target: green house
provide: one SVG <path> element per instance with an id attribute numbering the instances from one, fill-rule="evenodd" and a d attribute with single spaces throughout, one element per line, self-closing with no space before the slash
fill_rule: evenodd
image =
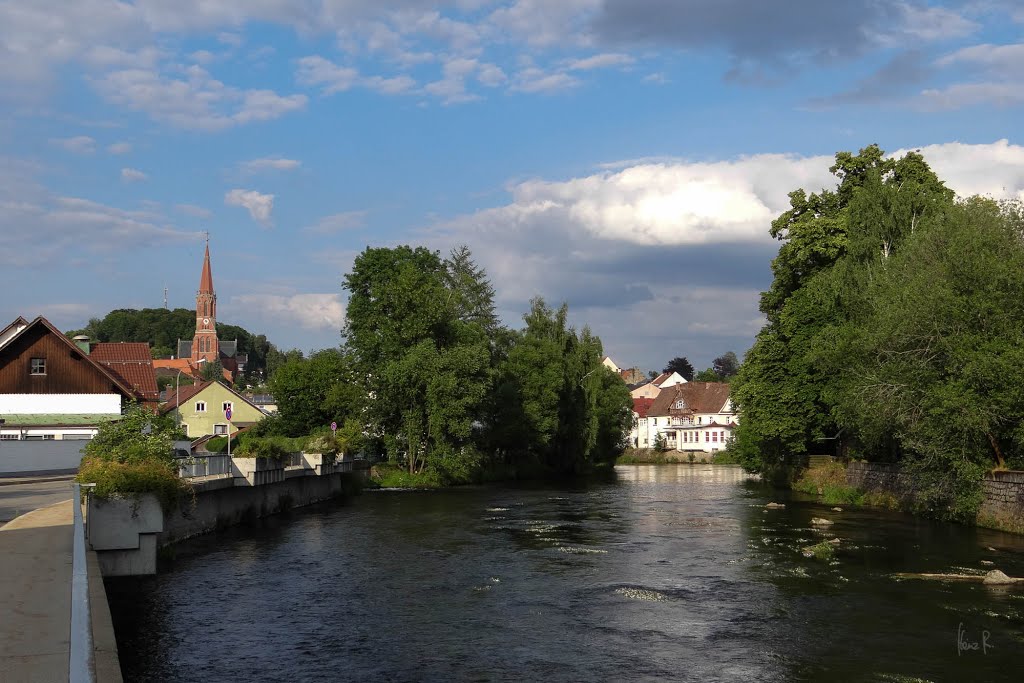
<path id="1" fill-rule="evenodd" d="M 251 426 L 265 417 L 265 413 L 238 393 L 220 381 L 207 381 L 168 392 L 168 400 L 161 408 L 161 413 L 174 415 L 177 421 L 185 430 L 189 438 L 193 440 L 206 435 L 225 435 L 236 431 L 241 428 Z M 231 412 L 231 420 L 226 419 L 229 408 Z"/>

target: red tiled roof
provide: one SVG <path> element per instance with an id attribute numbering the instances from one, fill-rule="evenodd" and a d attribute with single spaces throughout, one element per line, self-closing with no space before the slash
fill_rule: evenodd
<path id="1" fill-rule="evenodd" d="M 96 343 L 90 348 L 89 356 L 93 361 L 104 366 L 133 390 L 139 398 L 145 401 L 157 401 L 158 392 L 152 357 L 147 343 L 119 342 L 117 343 Z"/>
<path id="2" fill-rule="evenodd" d="M 642 397 L 633 399 L 633 411 L 637 413 L 638 417 L 645 418 L 649 410 L 655 399 L 653 398 L 646 398 Z"/>
<path id="3" fill-rule="evenodd" d="M 686 405 L 686 409 L 696 413 L 716 413 L 720 411 L 729 399 L 729 385 L 725 383 L 707 382 L 687 382 L 662 389 L 648 411 L 649 415 L 658 416 L 667 415 L 677 400 L 682 399 Z"/>
<path id="4" fill-rule="evenodd" d="M 211 381 L 199 382 L 190 386 L 179 386 L 175 396 L 168 392 L 168 400 L 161 408 L 161 412 L 165 413 L 175 409 L 178 405 L 183 404 L 207 387 L 213 382 Z"/>

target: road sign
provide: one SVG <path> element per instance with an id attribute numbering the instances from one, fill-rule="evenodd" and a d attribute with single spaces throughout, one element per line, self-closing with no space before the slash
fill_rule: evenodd
<path id="1" fill-rule="evenodd" d="M 337 424 L 336 422 L 332 422 L 330 426 L 333 433 L 337 431 Z"/>
<path id="2" fill-rule="evenodd" d="M 230 406 L 225 409 L 225 415 L 226 419 L 230 421 L 232 416 L 232 410 Z"/>

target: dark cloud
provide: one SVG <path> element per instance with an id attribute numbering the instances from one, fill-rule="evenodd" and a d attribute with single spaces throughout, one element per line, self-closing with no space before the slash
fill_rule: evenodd
<path id="1" fill-rule="evenodd" d="M 808 105 L 813 109 L 826 109 L 851 104 L 862 104 L 883 101 L 906 93 L 907 89 L 927 82 L 935 74 L 935 69 L 920 51 L 909 51 L 897 55 L 874 73 L 858 82 L 853 88 L 841 93 L 809 100 Z"/>
<path id="2" fill-rule="evenodd" d="M 592 29 L 599 38 L 612 43 L 647 46 L 673 46 L 685 49 L 724 49 L 735 61 L 730 77 L 742 79 L 766 78 L 770 73 L 811 63 L 821 64 L 856 57 L 877 43 L 877 37 L 904 22 L 904 4 L 874 0 L 845 0 L 841 2 L 823 2 L 819 0 L 606 0 L 601 11 L 593 18 Z"/>

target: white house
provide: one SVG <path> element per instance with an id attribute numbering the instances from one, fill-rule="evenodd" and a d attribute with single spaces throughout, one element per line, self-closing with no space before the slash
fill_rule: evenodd
<path id="1" fill-rule="evenodd" d="M 648 409 L 646 419 L 648 430 L 646 437 L 651 447 L 660 432 L 668 448 L 684 452 L 712 453 L 724 449 L 732 437 L 733 431 L 738 423 L 738 416 L 733 407 L 729 394 L 729 385 L 724 383 L 704 382 L 687 382 L 664 388 Z M 641 433 L 638 437 L 641 443 L 646 436 Z"/>

